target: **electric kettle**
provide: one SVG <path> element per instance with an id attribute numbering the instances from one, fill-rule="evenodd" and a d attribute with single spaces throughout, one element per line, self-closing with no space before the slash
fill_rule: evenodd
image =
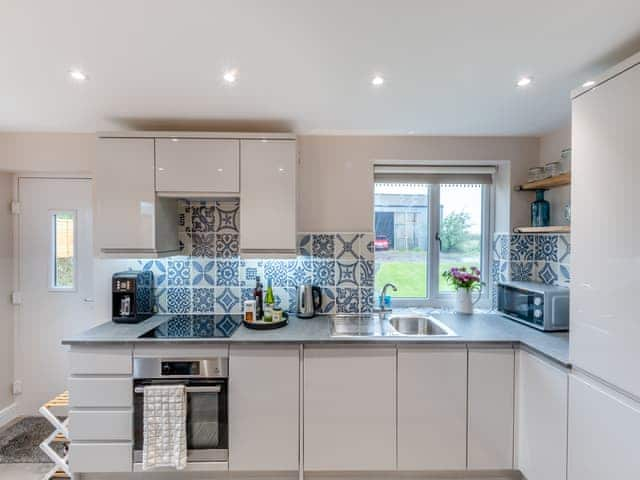
<path id="1" fill-rule="evenodd" d="M 319 287 L 308 284 L 298 286 L 298 311 L 297 316 L 300 318 L 312 318 L 321 307 L 321 291 Z"/>

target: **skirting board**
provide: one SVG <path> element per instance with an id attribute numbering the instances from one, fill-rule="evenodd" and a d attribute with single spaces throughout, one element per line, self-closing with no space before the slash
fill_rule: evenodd
<path id="1" fill-rule="evenodd" d="M 13 403 L 8 406 L 0 411 L 0 429 L 6 425 L 16 418 L 17 412 L 16 405 L 17 404 Z"/>
<path id="2" fill-rule="evenodd" d="M 519 480 L 523 478 L 519 471 L 463 471 L 461 472 L 350 472 L 305 473 L 304 480 L 455 480 Z M 274 473 L 224 472 L 148 472 L 146 473 L 118 474 L 82 474 L 82 480 L 145 480 L 149 479 L 158 480 L 261 480 L 297 480 L 298 472 Z"/>

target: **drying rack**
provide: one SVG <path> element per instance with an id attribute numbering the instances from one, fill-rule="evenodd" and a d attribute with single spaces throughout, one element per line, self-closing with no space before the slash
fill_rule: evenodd
<path id="1" fill-rule="evenodd" d="M 68 461 L 69 431 L 68 433 L 68 416 L 64 421 L 60 421 L 50 410 L 63 407 L 68 407 L 69 403 L 69 396 L 68 391 L 65 391 L 43 405 L 39 410 L 40 414 L 50 422 L 53 426 L 54 430 L 40 445 L 41 450 L 56 464 L 44 475 L 43 480 L 58 479 L 69 479 L 73 480 L 73 476 L 69 470 Z M 64 456 L 62 457 L 54 450 L 50 446 L 55 443 L 62 443 L 64 446 Z"/>

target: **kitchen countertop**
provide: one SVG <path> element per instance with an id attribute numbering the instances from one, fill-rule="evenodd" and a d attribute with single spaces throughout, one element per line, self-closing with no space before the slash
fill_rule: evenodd
<path id="1" fill-rule="evenodd" d="M 491 313 L 479 313 L 472 315 L 462 315 L 450 313 L 436 313 L 418 309 L 394 309 L 393 314 L 425 313 L 433 316 L 453 330 L 458 336 L 446 337 L 385 336 L 330 337 L 330 316 L 320 316 L 310 319 L 290 318 L 288 325 L 279 329 L 264 331 L 251 330 L 241 325 L 230 337 L 202 338 L 138 338 L 143 334 L 163 323 L 174 315 L 156 315 L 137 324 L 117 324 L 109 321 L 77 335 L 63 339 L 62 343 L 66 345 L 91 344 L 114 344 L 129 343 L 133 344 L 162 343 L 270 343 L 339 344 L 347 343 L 380 344 L 489 344 L 508 343 L 519 344 L 564 366 L 569 368 L 569 336 L 568 332 L 556 333 L 542 332 Z"/>

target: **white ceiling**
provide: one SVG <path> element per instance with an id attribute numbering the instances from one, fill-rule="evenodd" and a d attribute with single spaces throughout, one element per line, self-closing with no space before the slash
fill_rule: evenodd
<path id="1" fill-rule="evenodd" d="M 0 0 L 0 130 L 61 131 L 88 131 L 122 129 L 289 130 L 304 133 L 483 135 L 537 135 L 558 127 L 569 119 L 569 90 L 640 49 L 640 2 L 636 0 L 385 0 L 186 0 L 156 1 L 128 0 Z M 68 69 L 73 66 L 84 68 L 91 80 L 81 85 L 68 80 Z M 238 82 L 231 88 L 220 79 L 228 67 L 238 68 Z M 534 76 L 534 83 L 526 89 L 516 89 L 514 83 L 521 74 Z M 370 78 L 378 72 L 387 80 L 381 88 L 371 87 Z"/>

